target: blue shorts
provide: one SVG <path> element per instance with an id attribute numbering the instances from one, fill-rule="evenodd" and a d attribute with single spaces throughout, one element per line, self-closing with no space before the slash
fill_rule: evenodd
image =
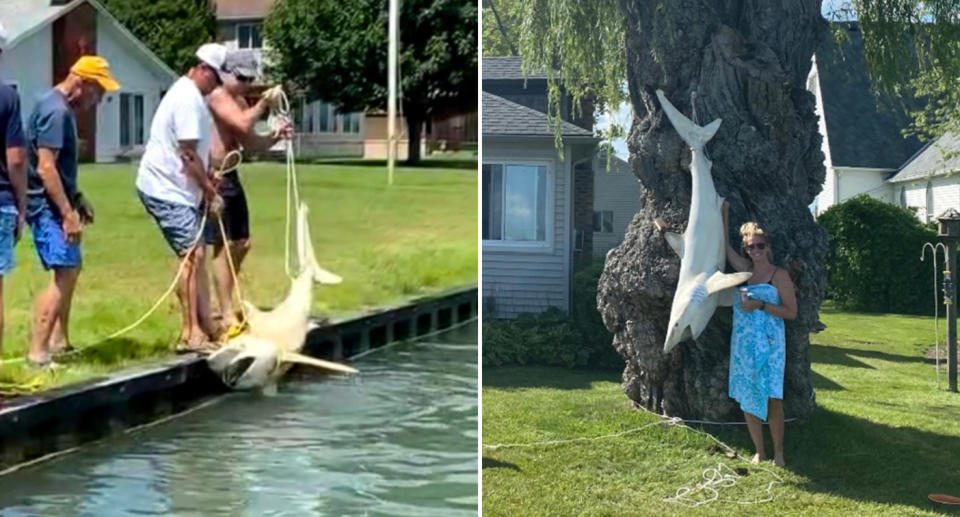
<path id="1" fill-rule="evenodd" d="M 170 202 L 149 196 L 138 190 L 138 195 L 147 212 L 152 216 L 160 228 L 165 239 L 170 247 L 177 255 L 182 257 L 189 251 L 196 240 L 200 231 L 200 213 L 199 208 Z"/>
<path id="2" fill-rule="evenodd" d="M 15 265 L 14 248 L 16 243 L 14 236 L 17 220 L 18 213 L 16 208 L 12 205 L 0 205 L 0 277 L 8 275 L 13 269 Z"/>
<path id="3" fill-rule="evenodd" d="M 45 196 L 28 196 L 26 221 L 31 225 L 36 251 L 45 270 L 81 267 L 82 261 L 81 247 L 79 243 L 72 244 L 68 243 L 62 228 L 62 220 L 59 214 L 50 205 Z"/>

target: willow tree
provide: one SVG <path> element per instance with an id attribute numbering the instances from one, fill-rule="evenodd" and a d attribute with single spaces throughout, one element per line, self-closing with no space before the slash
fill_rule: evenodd
<path id="1" fill-rule="evenodd" d="M 805 89 L 815 48 L 830 37 L 820 0 L 537 0 L 525 4 L 518 48 L 526 69 L 557 71 L 547 79 L 553 114 L 562 89 L 576 100 L 589 95 L 600 109 L 616 105 L 626 96 L 635 112 L 627 139 L 631 165 L 642 186 L 642 208 L 628 228 L 623 244 L 609 254 L 598 288 L 597 304 L 617 350 L 625 360 L 622 388 L 635 403 L 672 415 L 716 419 L 740 418 L 740 411 L 727 396 L 731 310 L 719 308 L 707 329 L 696 341 L 686 341 L 668 354 L 661 352 L 680 263 L 654 222 L 658 218 L 680 233 L 686 225 L 690 199 L 689 152 L 662 113 L 653 91 L 661 88 L 683 113 L 695 113 L 701 124 L 719 117 L 724 122 L 708 146 L 716 189 L 731 203 L 731 240 L 740 222 L 756 219 L 771 233 L 775 261 L 789 272 L 797 288 L 798 318 L 786 325 L 787 347 L 784 399 L 788 415 L 805 416 L 815 407 L 809 362 L 809 332 L 814 328 L 825 288 L 826 233 L 814 221 L 808 206 L 821 190 L 825 175 L 813 95 Z M 841 8 L 859 19 L 864 29 L 867 57 L 877 86 L 894 93 L 905 89 L 942 96 L 927 111 L 917 114 L 918 127 L 947 126 L 960 118 L 960 90 L 953 62 L 960 61 L 956 30 L 960 7 L 954 0 L 854 0 Z"/>

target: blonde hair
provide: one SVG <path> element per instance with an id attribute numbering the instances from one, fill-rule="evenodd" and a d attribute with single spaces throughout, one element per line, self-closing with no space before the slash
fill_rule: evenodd
<path id="1" fill-rule="evenodd" d="M 757 222 L 749 221 L 742 224 L 739 231 L 742 238 L 742 247 L 741 251 L 745 252 L 745 246 L 743 242 L 752 237 L 761 237 L 766 245 L 766 254 L 768 259 L 772 262 L 773 258 L 770 240 L 766 232 L 760 226 Z"/>

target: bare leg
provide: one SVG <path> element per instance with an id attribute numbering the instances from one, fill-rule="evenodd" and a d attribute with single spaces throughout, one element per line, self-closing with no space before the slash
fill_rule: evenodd
<path id="1" fill-rule="evenodd" d="M 782 399 L 769 399 L 768 420 L 774 446 L 774 464 L 779 467 L 784 467 L 785 465 L 783 446 L 784 424 L 784 413 Z"/>
<path id="2" fill-rule="evenodd" d="M 230 270 L 228 255 L 223 251 L 229 248 L 236 272 L 239 276 L 240 266 L 250 247 L 249 240 L 231 241 L 228 247 L 220 245 L 215 246 L 213 264 L 217 294 L 224 325 L 229 326 L 236 324 L 237 320 L 232 297 L 235 287 L 233 276 Z"/>
<path id="3" fill-rule="evenodd" d="M 197 267 L 197 260 L 196 253 L 199 248 L 195 248 L 186 254 L 181 260 L 186 261 L 182 274 L 178 282 L 177 293 L 181 306 L 181 316 L 182 320 L 181 339 L 189 345 L 198 345 L 205 341 L 205 336 L 199 326 L 197 316 L 197 287 L 195 278 Z"/>
<path id="4" fill-rule="evenodd" d="M 57 319 L 55 320 L 53 329 L 49 341 L 49 345 L 48 349 L 53 353 L 61 352 L 71 348 L 69 340 L 69 322 L 72 303 L 72 297 L 75 290 L 76 281 L 70 287 L 69 292 L 64 292 L 61 308 Z"/>
<path id="5" fill-rule="evenodd" d="M 764 444 L 762 430 L 762 421 L 756 416 L 746 412 L 744 414 L 748 429 L 751 439 L 755 447 L 756 453 L 753 459 L 753 463 L 758 463 L 765 459 L 764 450 Z"/>
<path id="6" fill-rule="evenodd" d="M 28 353 L 28 359 L 35 362 L 46 362 L 49 358 L 49 343 L 54 324 L 59 317 L 66 299 L 72 293 L 79 274 L 80 268 L 63 268 L 54 270 L 54 276 L 49 286 L 38 295 L 35 301 L 32 339 Z"/>
<path id="7" fill-rule="evenodd" d="M 217 339 L 219 334 L 217 326 L 213 321 L 211 313 L 211 301 L 208 276 L 206 266 L 206 257 L 205 246 L 201 246 L 197 248 L 195 281 L 196 283 L 197 317 L 198 325 L 206 336 L 212 341 Z"/>

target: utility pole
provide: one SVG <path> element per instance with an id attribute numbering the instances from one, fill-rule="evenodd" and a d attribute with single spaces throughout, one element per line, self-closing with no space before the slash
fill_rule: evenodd
<path id="1" fill-rule="evenodd" d="M 388 127 L 387 131 L 388 145 L 387 154 L 388 184 L 392 186 L 396 156 L 396 142 L 395 138 L 396 120 L 397 82 L 398 20 L 398 0 L 389 0 L 389 9 L 388 36 L 389 40 L 388 51 Z"/>

